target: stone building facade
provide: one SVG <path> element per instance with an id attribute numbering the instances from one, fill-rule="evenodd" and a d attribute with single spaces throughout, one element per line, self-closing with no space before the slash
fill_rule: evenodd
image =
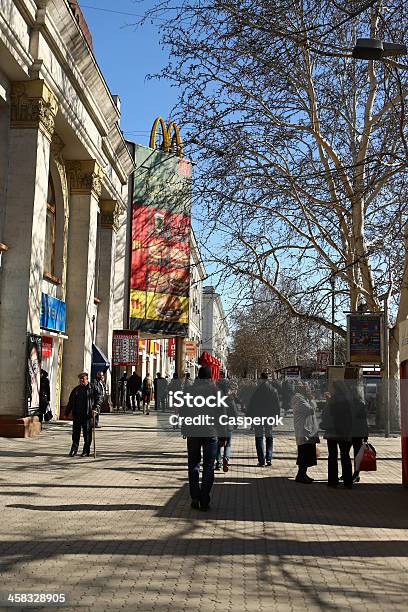
<path id="1" fill-rule="evenodd" d="M 228 350 L 227 341 L 229 332 L 221 297 L 212 286 L 203 287 L 202 300 L 202 349 L 221 361 L 221 368 L 226 371 Z"/>
<path id="2" fill-rule="evenodd" d="M 81 370 L 91 371 L 93 345 L 97 345 L 109 360 L 113 326 L 123 327 L 125 309 L 122 279 L 127 272 L 125 263 L 127 182 L 134 165 L 119 127 L 120 111 L 118 99 L 111 95 L 92 52 L 90 35 L 78 15 L 77 2 L 65 0 L 0 0 L 0 242 L 2 250 L 0 273 L 0 435 L 28 435 L 39 431 L 37 420 L 27 408 L 27 338 L 42 337 L 43 367 L 49 372 L 51 385 L 51 405 L 56 417 L 64 406 Z"/>
<path id="3" fill-rule="evenodd" d="M 203 282 L 206 276 L 206 272 L 194 232 L 192 230 L 190 244 L 190 288 L 189 311 L 189 319 L 188 340 L 194 342 L 196 350 L 196 357 L 190 357 L 186 354 L 186 366 L 185 370 L 189 372 L 192 378 L 196 377 L 199 367 L 198 360 L 202 351 L 202 300 Z"/>

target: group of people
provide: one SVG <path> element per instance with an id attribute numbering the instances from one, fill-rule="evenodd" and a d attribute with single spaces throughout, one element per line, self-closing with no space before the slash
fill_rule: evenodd
<path id="1" fill-rule="evenodd" d="M 154 401 L 154 410 L 166 411 L 168 406 L 168 395 L 169 391 L 175 392 L 180 390 L 184 390 L 192 384 L 190 373 L 186 372 L 184 380 L 180 379 L 177 373 L 174 373 L 172 379 L 169 380 L 168 377 L 163 377 L 161 373 L 157 372 L 154 379 L 148 371 L 143 381 L 137 372 L 135 371 L 128 377 L 125 371 L 119 381 L 119 396 L 117 409 L 122 406 L 129 410 L 136 411 L 143 411 L 143 414 L 149 415 L 151 402 Z"/>
<path id="2" fill-rule="evenodd" d="M 345 488 L 351 488 L 359 479 L 359 472 L 353 471 L 350 451 L 352 447 L 356 456 L 368 434 L 367 414 L 361 391 L 355 381 L 346 380 L 333 382 L 331 393 L 326 393 L 324 408 L 319 420 L 316 404 L 310 384 L 298 380 L 290 394 L 290 407 L 285 406 L 285 411 L 293 410 L 294 429 L 298 452 L 296 482 L 310 484 L 314 480 L 307 474 L 308 469 L 317 464 L 319 438 L 319 431 L 323 431 L 328 450 L 328 486 L 337 487 L 342 479 Z M 207 398 L 219 392 L 226 400 L 222 410 L 228 418 L 226 423 L 232 423 L 240 411 L 256 421 L 256 417 L 279 417 L 284 405 L 276 381 L 270 381 L 267 374 L 263 372 L 256 386 L 251 386 L 251 394 L 235 381 L 223 379 L 213 382 L 210 367 L 201 366 L 197 379 L 193 381 L 187 376 L 183 381 L 175 374 L 169 383 L 158 373 L 153 381 L 148 373 L 144 380 L 135 372 L 126 380 L 127 404 L 134 410 L 143 408 L 144 414 L 149 414 L 149 405 L 154 398 L 156 410 L 167 410 L 169 391 L 187 390 L 193 397 Z M 214 416 L 213 422 L 204 424 L 201 429 L 183 424 L 180 433 L 187 439 L 188 471 L 192 508 L 207 510 L 210 504 L 210 494 L 214 479 L 214 472 L 222 468 L 225 473 L 229 471 L 233 431 L 236 425 L 229 424 L 219 427 L 219 407 L 206 408 L 207 415 Z M 81 430 L 84 438 L 83 456 L 89 456 L 92 437 L 92 428 L 97 422 L 103 398 L 106 393 L 102 372 L 97 373 L 95 382 L 90 384 L 88 374 L 83 371 L 79 376 L 79 384 L 71 393 L 65 414 L 73 414 L 72 446 L 69 455 L 74 457 L 78 452 Z M 273 425 L 253 425 L 258 467 L 271 466 L 273 454 Z M 202 411 L 194 405 L 179 409 L 180 416 L 195 417 Z M 338 456 L 340 452 L 342 475 L 338 474 Z"/>
<path id="3" fill-rule="evenodd" d="M 293 398 L 293 410 L 295 434 L 298 447 L 297 463 L 298 467 L 297 482 L 309 484 L 314 480 L 307 475 L 308 468 L 317 464 L 317 445 L 320 441 L 318 430 L 322 430 L 327 443 L 328 455 L 328 486 L 336 488 L 342 479 L 345 488 L 351 489 L 354 483 L 360 480 L 359 471 L 353 470 L 350 452 L 352 447 L 356 459 L 364 441 L 367 441 L 369 432 L 366 406 L 361 389 L 356 381 L 350 379 L 333 381 L 332 392 L 325 394 L 325 403 L 319 424 L 316 412 L 316 405 L 309 385 L 304 382 L 298 383 L 297 390 Z M 338 470 L 338 456 L 340 452 L 342 474 L 339 478 Z"/>

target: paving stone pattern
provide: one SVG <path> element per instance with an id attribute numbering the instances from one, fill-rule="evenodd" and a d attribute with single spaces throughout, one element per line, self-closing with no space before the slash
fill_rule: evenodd
<path id="1" fill-rule="evenodd" d="M 272 610 L 408 610 L 408 491 L 400 485 L 400 439 L 373 439 L 378 452 L 378 472 L 363 475 L 362 482 L 351 491 L 341 488 L 333 490 L 325 485 L 327 458 L 324 442 L 318 466 L 309 471 L 318 481 L 311 485 L 294 483 L 296 445 L 286 434 L 275 437 L 273 467 L 257 468 L 252 434 L 233 437 L 230 473 L 217 473 L 210 513 L 191 510 L 187 479 L 185 442 L 178 433 L 159 434 L 155 412 L 146 417 L 139 413 L 102 415 L 102 429 L 97 430 L 98 459 L 67 456 L 70 446 L 70 423 L 49 423 L 41 437 L 27 440 L 0 439 L 0 592 L 66 592 L 69 604 L 63 608 L 51 607 L 30 609 L 165 611 L 264 612 Z"/>

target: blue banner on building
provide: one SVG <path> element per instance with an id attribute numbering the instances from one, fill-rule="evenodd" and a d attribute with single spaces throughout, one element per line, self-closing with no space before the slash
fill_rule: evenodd
<path id="1" fill-rule="evenodd" d="M 61 332 L 65 332 L 66 316 L 66 303 L 42 292 L 42 297 L 40 319 L 40 327 L 50 330 Z"/>

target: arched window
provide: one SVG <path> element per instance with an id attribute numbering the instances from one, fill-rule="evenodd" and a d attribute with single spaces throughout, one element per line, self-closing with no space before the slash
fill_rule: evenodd
<path id="1" fill-rule="evenodd" d="M 55 193 L 53 182 L 50 174 L 48 185 L 46 221 L 45 241 L 44 262 L 44 273 L 49 275 L 54 276 L 55 256 L 55 246 L 56 224 L 56 216 Z"/>

